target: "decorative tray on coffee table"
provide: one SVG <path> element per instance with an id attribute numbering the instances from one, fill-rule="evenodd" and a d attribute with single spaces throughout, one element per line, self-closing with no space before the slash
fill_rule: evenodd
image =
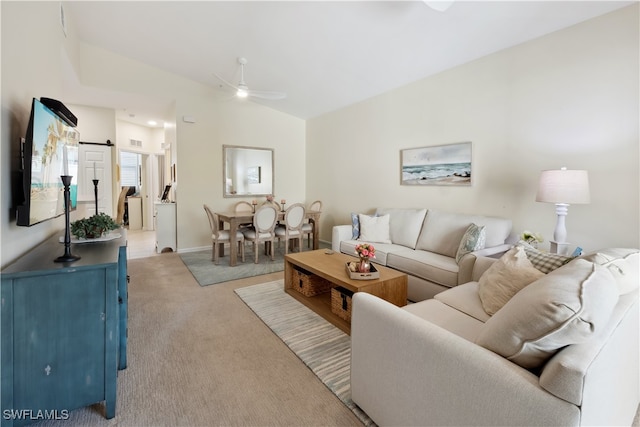
<path id="1" fill-rule="evenodd" d="M 373 263 L 370 264 L 370 271 L 363 273 L 356 271 L 355 272 L 350 270 L 349 265 L 349 261 L 346 265 L 346 270 L 349 277 L 354 280 L 368 280 L 379 279 L 380 275 L 379 271 L 375 267 Z M 352 262 L 357 264 L 357 262 L 353 261 Z"/>

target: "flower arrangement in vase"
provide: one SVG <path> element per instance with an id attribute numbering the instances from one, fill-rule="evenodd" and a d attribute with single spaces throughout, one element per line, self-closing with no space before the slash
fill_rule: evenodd
<path id="1" fill-rule="evenodd" d="M 362 273 L 369 272 L 370 270 L 370 258 L 375 258 L 375 247 L 372 245 L 367 243 L 363 243 L 357 245 L 355 249 L 356 254 L 359 256 L 360 260 L 358 267 L 358 271 Z"/>
<path id="2" fill-rule="evenodd" d="M 538 243 L 542 243 L 544 240 L 541 234 L 536 232 L 536 233 L 526 230 L 521 234 L 520 238 L 525 242 L 536 248 L 537 248 L 538 244 Z"/>

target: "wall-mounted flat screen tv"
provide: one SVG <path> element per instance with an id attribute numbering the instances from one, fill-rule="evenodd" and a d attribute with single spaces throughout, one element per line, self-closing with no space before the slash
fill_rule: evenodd
<path id="1" fill-rule="evenodd" d="M 70 210 L 75 209 L 77 201 L 77 187 L 79 134 L 72 125 L 76 124 L 63 119 L 39 100 L 34 98 L 32 102 L 30 117 L 25 139 L 22 148 L 22 197 L 23 203 L 17 207 L 17 226 L 30 226 L 64 214 L 64 189 L 61 179 L 61 175 L 69 175 L 73 176 L 70 189 Z"/>

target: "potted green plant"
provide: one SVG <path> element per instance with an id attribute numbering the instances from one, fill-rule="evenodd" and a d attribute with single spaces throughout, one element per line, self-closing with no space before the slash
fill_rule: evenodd
<path id="1" fill-rule="evenodd" d="M 114 221 L 112 217 L 104 213 L 98 213 L 88 218 L 84 218 L 73 222 L 70 225 L 70 231 L 77 239 L 84 239 L 99 238 L 105 233 L 112 230 L 118 229 L 120 226 Z"/>

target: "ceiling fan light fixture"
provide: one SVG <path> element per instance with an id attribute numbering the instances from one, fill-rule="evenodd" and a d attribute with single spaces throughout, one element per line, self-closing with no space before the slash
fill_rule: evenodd
<path id="1" fill-rule="evenodd" d="M 217 74 L 213 73 L 218 79 L 231 88 L 235 89 L 235 96 L 238 98 L 254 98 L 270 100 L 277 100 L 286 98 L 286 93 L 282 92 L 269 91 L 249 90 L 249 87 L 245 84 L 244 77 L 244 66 L 248 63 L 245 58 L 241 57 L 237 59 L 240 66 L 240 82 L 236 85 L 232 84 Z"/>

